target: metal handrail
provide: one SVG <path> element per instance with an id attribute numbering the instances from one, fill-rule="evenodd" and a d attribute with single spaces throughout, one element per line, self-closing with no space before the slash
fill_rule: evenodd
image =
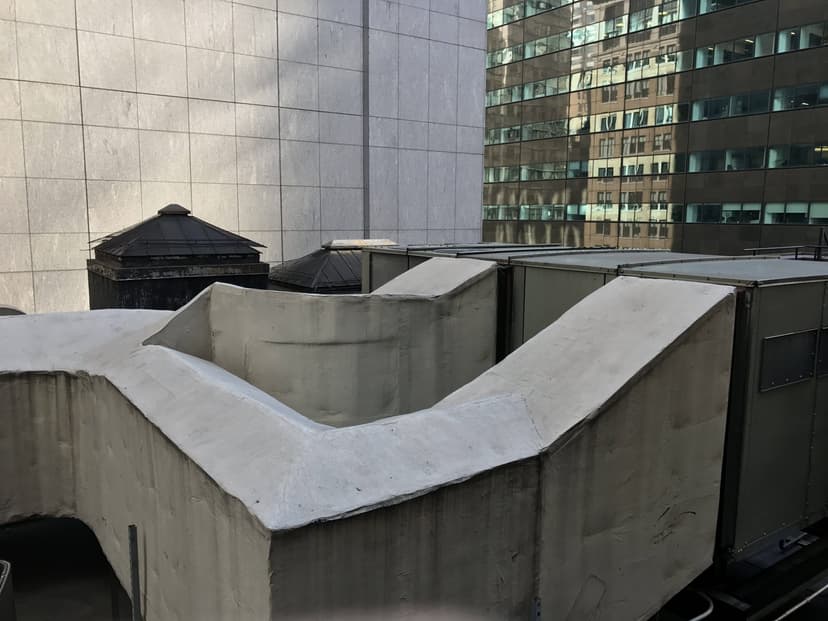
<path id="1" fill-rule="evenodd" d="M 794 259 L 799 259 L 800 251 L 807 249 L 813 250 L 812 258 L 816 261 L 822 260 L 824 250 L 828 250 L 828 244 L 802 244 L 793 246 L 775 246 L 748 248 L 743 249 L 746 252 L 751 252 L 752 256 L 756 256 L 760 253 L 770 253 L 784 251 L 794 251 Z"/>

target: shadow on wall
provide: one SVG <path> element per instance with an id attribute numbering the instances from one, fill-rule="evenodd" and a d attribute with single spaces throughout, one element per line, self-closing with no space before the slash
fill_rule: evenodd
<path id="1" fill-rule="evenodd" d="M 249 290 L 217 283 L 177 313 L 162 330 L 145 341 L 145 345 L 162 345 L 208 360 L 246 380 L 316 422 L 341 427 L 427 408 L 495 364 L 496 309 L 496 268 L 492 262 L 436 258 L 401 275 L 372 294 L 319 296 L 287 292 Z"/>

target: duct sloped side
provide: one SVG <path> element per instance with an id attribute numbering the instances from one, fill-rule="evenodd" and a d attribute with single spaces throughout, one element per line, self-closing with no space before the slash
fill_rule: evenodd
<path id="1" fill-rule="evenodd" d="M 555 610 L 555 619 L 646 619 L 710 565 L 714 550 L 729 386 L 735 305 L 733 289 L 711 285 L 621 278 L 593 293 L 492 370 L 447 398 L 440 406 L 514 389 L 525 396 L 531 416 L 542 438 L 537 553 L 537 594 L 546 610 Z"/>

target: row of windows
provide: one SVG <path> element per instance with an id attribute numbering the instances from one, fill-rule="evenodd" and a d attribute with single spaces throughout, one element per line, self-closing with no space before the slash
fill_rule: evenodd
<path id="1" fill-rule="evenodd" d="M 487 13 L 487 28 L 492 29 L 528 17 L 574 3 L 576 0 L 523 0 L 515 4 L 492 12 Z"/>
<path id="2" fill-rule="evenodd" d="M 483 218 L 487 220 L 529 220 L 552 221 L 604 221 L 617 222 L 648 221 L 666 223 L 673 222 L 674 213 L 680 214 L 682 206 L 669 203 L 652 203 L 646 204 L 630 202 L 616 205 L 595 203 L 589 204 L 553 204 L 531 205 L 484 205 L 483 210 Z"/>
<path id="3" fill-rule="evenodd" d="M 648 8 L 629 14 L 630 32 L 634 32 L 639 30 L 728 8 L 743 4 L 753 0 L 661 0 Z M 523 0 L 523 1 L 487 14 L 487 28 L 492 29 L 528 17 L 574 3 L 575 0 Z M 625 22 L 628 16 L 624 15 Z"/>
<path id="4" fill-rule="evenodd" d="M 771 103 L 770 91 L 765 90 L 695 101 L 691 104 L 687 103 L 670 104 L 568 119 L 538 122 L 502 128 L 487 129 L 484 144 L 489 145 L 554 138 L 570 135 L 611 131 L 694 121 L 700 121 L 754 114 L 828 105 L 828 83 L 784 87 L 775 89 Z"/>
<path id="5" fill-rule="evenodd" d="M 533 58 L 539 56 L 612 38 L 696 16 L 694 0 L 668 0 L 645 9 L 616 17 L 606 18 L 602 21 L 489 52 L 486 61 L 487 68 Z M 515 6 L 500 10 L 514 13 Z"/>
<path id="6" fill-rule="evenodd" d="M 620 130 L 672 124 L 689 120 L 689 104 L 668 104 L 665 105 L 634 109 L 623 112 L 616 112 L 558 120 L 544 121 L 503 128 L 493 128 L 487 130 L 484 144 L 489 145 L 554 138 L 572 135 Z"/>
<path id="7" fill-rule="evenodd" d="M 599 158 L 588 160 L 568 160 L 484 168 L 484 183 L 497 183 L 558 180 L 578 178 L 596 177 L 608 180 L 616 176 L 616 171 L 623 181 L 638 181 L 645 175 L 662 176 L 673 173 L 694 173 L 728 171 L 738 171 L 767 168 L 776 168 L 828 166 L 828 143 L 821 142 L 813 144 L 774 145 L 767 149 L 763 146 L 715 150 L 695 151 L 688 154 L 676 153 L 626 156 L 622 158 Z M 631 140 L 622 146 L 630 155 L 644 149 L 645 141 L 636 138 L 635 143 Z M 659 139 L 659 148 L 664 149 L 664 134 Z M 671 146 L 672 138 L 668 134 L 667 139 Z"/>
<path id="8" fill-rule="evenodd" d="M 688 173 L 701 172 L 723 171 L 757 169 L 766 167 L 770 169 L 809 166 L 828 166 L 828 144 L 824 143 L 808 144 L 775 145 L 768 148 L 762 147 L 753 147 L 734 149 L 713 150 L 690 153 Z"/>
<path id="9" fill-rule="evenodd" d="M 766 224 L 828 224 L 828 202 L 788 202 L 786 203 L 723 203 L 688 204 L 686 211 L 686 221 L 693 223 L 756 224 L 762 222 Z"/>
<path id="10" fill-rule="evenodd" d="M 484 167 L 484 183 L 506 183 L 559 180 L 581 178 L 600 178 L 607 182 L 620 175 L 622 182 L 641 182 L 646 174 L 659 178 L 665 177 L 669 174 L 686 172 L 686 158 L 681 154 L 668 154 L 661 156 L 638 156 L 629 158 L 610 160 L 597 159 L 593 160 L 561 161 L 529 164 L 516 166 Z M 617 162 L 623 162 L 620 166 Z"/>
<path id="11" fill-rule="evenodd" d="M 484 205 L 482 218 L 489 220 L 579 221 L 608 222 L 680 223 L 735 224 L 807 224 L 828 225 L 828 202 L 746 203 L 691 203 L 686 205 L 664 202 L 641 203 L 633 201 L 642 199 L 642 192 L 622 193 L 620 203 L 517 205 Z"/>
<path id="12" fill-rule="evenodd" d="M 649 81 L 644 78 L 657 77 L 658 95 L 672 94 L 674 87 L 674 73 L 728 63 L 772 54 L 774 50 L 774 37 L 777 42 L 777 53 L 822 46 L 828 44 L 828 23 L 820 23 L 791 28 L 777 33 L 767 33 L 695 49 L 695 63 L 693 50 L 669 51 L 651 56 L 642 54 L 628 58 L 626 63 L 619 62 L 618 58 L 604 60 L 602 68 L 590 69 L 513 86 L 487 91 L 485 103 L 488 107 L 589 89 L 625 83 L 625 99 L 649 97 Z M 665 75 L 673 80 L 672 85 Z"/>

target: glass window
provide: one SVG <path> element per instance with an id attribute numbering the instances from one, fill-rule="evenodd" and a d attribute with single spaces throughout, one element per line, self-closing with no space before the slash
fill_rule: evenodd
<path id="1" fill-rule="evenodd" d="M 727 223 L 733 223 L 738 222 L 741 217 L 741 203 L 724 203 L 722 206 L 722 222 Z"/>
<path id="2" fill-rule="evenodd" d="M 790 153 L 789 166 L 807 166 L 813 164 L 814 160 L 814 147 L 811 145 L 790 145 Z"/>
<path id="3" fill-rule="evenodd" d="M 626 16 L 618 16 L 620 17 L 610 18 L 605 20 L 602 25 L 602 31 L 601 38 L 610 38 L 623 35 L 626 31 Z"/>
<path id="4" fill-rule="evenodd" d="M 794 107 L 805 107 L 818 105 L 818 94 L 819 90 L 817 85 L 806 85 L 795 88 L 793 104 Z"/>
<path id="5" fill-rule="evenodd" d="M 570 161 L 567 165 L 567 176 L 570 178 L 588 177 L 588 161 Z"/>
<path id="6" fill-rule="evenodd" d="M 732 61 L 742 60 L 752 58 L 755 56 L 755 38 L 746 38 L 734 41 L 732 52 L 730 59 Z"/>
<path id="7" fill-rule="evenodd" d="M 818 224 L 823 225 L 828 224 L 828 202 L 815 202 L 810 204 L 809 219 L 809 224 Z"/>
<path id="8" fill-rule="evenodd" d="M 723 206 L 720 204 L 688 204 L 686 211 L 686 221 L 689 223 L 721 223 L 723 220 Z"/>
<path id="9" fill-rule="evenodd" d="M 768 101 L 769 95 L 767 91 L 761 91 L 753 93 L 731 96 L 730 109 L 730 116 L 736 116 L 740 115 L 767 112 Z"/>
<path id="10" fill-rule="evenodd" d="M 812 24 L 801 28 L 800 44 L 803 49 L 818 47 L 825 45 L 825 24 L 823 23 Z"/>
<path id="11" fill-rule="evenodd" d="M 600 118 L 600 131 L 611 131 L 616 129 L 617 114 L 611 114 L 605 115 Z"/>
<path id="12" fill-rule="evenodd" d="M 655 24 L 654 15 L 657 10 L 654 6 L 649 8 L 631 13 L 629 17 L 629 28 L 630 32 L 636 32 L 650 27 Z"/>
<path id="13" fill-rule="evenodd" d="M 649 109 L 640 109 L 634 111 L 626 112 L 624 115 L 624 129 L 648 126 Z"/>
<path id="14" fill-rule="evenodd" d="M 730 102 L 730 98 L 726 97 L 717 98 L 693 102 L 692 113 L 692 120 L 696 121 L 714 119 L 728 116 Z"/>
<path id="15" fill-rule="evenodd" d="M 726 162 L 726 151 L 716 150 L 718 151 L 703 151 L 691 153 L 690 157 L 689 172 L 703 172 L 720 171 L 725 170 Z"/>
<path id="16" fill-rule="evenodd" d="M 738 170 L 755 169 L 764 167 L 764 147 L 756 147 L 754 148 L 730 149 L 726 150 L 725 169 L 729 171 Z"/>
<path id="17" fill-rule="evenodd" d="M 778 33 L 777 42 L 777 53 L 783 53 L 800 49 L 800 29 L 796 27 L 777 32 Z"/>
<path id="18" fill-rule="evenodd" d="M 673 114 L 674 110 L 672 104 L 657 106 L 655 110 L 655 125 L 669 124 L 673 122 Z"/>
<path id="19" fill-rule="evenodd" d="M 785 203 L 766 203 L 764 210 L 764 224 L 780 224 L 784 223 L 784 219 Z"/>
<path id="20" fill-rule="evenodd" d="M 693 68 L 693 60 L 694 54 L 692 49 L 686 50 L 679 51 L 676 55 L 675 68 L 675 72 L 680 72 L 690 70 Z"/>
<path id="21" fill-rule="evenodd" d="M 790 203 L 766 203 L 764 211 L 764 223 L 769 224 L 807 224 L 808 220 L 809 204 L 802 202 L 792 202 Z"/>
<path id="22" fill-rule="evenodd" d="M 581 221 L 586 220 L 587 205 L 579 204 L 566 205 L 566 220 L 579 220 Z"/>
<path id="23" fill-rule="evenodd" d="M 521 205 L 519 209 L 519 220 L 538 220 L 542 221 L 555 220 L 563 220 L 563 212 L 559 205 Z"/>
<path id="24" fill-rule="evenodd" d="M 484 168 L 484 182 L 489 183 L 512 182 L 520 180 L 521 176 L 521 171 L 520 167 L 493 167 L 493 168 Z"/>
<path id="25" fill-rule="evenodd" d="M 792 109 L 794 105 L 796 90 L 794 87 L 777 88 L 774 93 L 773 110 L 776 111 Z"/>
<path id="26" fill-rule="evenodd" d="M 761 203 L 743 203 L 742 208 L 741 223 L 759 224 L 761 215 Z"/>
<path id="27" fill-rule="evenodd" d="M 755 56 L 760 57 L 770 55 L 774 53 L 774 46 L 775 36 L 773 32 L 759 34 L 756 38 Z"/>
<path id="28" fill-rule="evenodd" d="M 804 202 L 790 202 L 786 203 L 785 214 L 785 222 L 793 224 L 808 224 L 808 203 Z"/>
<path id="29" fill-rule="evenodd" d="M 483 208 L 483 218 L 486 220 L 513 220 L 518 219 L 518 207 L 509 205 L 485 205 Z"/>
<path id="30" fill-rule="evenodd" d="M 671 95 L 675 93 L 676 75 L 670 75 L 668 76 L 662 76 L 657 78 L 657 95 L 660 96 Z"/>
<path id="31" fill-rule="evenodd" d="M 769 153 L 768 168 L 780 168 L 787 167 L 789 163 L 790 150 L 788 145 L 777 145 L 769 148 Z"/>
<path id="32" fill-rule="evenodd" d="M 722 220 L 724 223 L 741 224 L 748 224 L 759 223 L 761 208 L 761 204 L 757 203 L 726 203 L 722 205 Z"/>
<path id="33" fill-rule="evenodd" d="M 696 68 L 702 68 L 712 66 L 714 63 L 714 47 L 706 47 L 696 49 Z"/>
<path id="34" fill-rule="evenodd" d="M 828 165 L 828 144 L 823 144 L 814 146 L 814 164 L 818 166 L 824 166 Z"/>

